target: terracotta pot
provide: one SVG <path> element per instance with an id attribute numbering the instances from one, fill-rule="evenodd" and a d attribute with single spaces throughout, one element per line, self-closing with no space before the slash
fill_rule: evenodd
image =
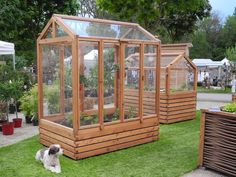
<path id="1" fill-rule="evenodd" d="M 22 119 L 20 118 L 15 118 L 13 119 L 14 125 L 15 126 L 13 127 L 18 128 L 22 126 Z"/>
<path id="2" fill-rule="evenodd" d="M 12 135 L 14 132 L 14 123 L 12 122 L 8 122 L 10 123 L 6 123 L 2 125 L 2 131 L 3 135 Z"/>

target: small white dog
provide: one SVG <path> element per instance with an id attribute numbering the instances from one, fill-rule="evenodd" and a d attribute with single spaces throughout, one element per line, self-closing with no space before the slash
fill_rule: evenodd
<path id="1" fill-rule="evenodd" d="M 52 172 L 59 173 L 61 172 L 61 168 L 59 160 L 59 155 L 61 155 L 63 154 L 63 150 L 59 144 L 52 144 L 49 148 L 45 148 L 38 151 L 37 152 L 35 158 L 36 160 L 41 161 L 44 165 L 45 169 L 50 170 Z"/>

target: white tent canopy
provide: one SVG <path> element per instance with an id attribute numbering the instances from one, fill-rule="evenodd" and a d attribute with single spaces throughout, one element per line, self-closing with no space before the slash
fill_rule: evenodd
<path id="1" fill-rule="evenodd" d="M 12 43 L 1 41 L 0 42 L 0 55 L 12 55 L 13 57 L 13 66 L 15 70 L 15 53 L 14 44 Z"/>

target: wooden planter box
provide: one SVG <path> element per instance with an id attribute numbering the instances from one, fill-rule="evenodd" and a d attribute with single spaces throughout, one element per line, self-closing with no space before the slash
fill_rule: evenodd
<path id="1" fill-rule="evenodd" d="M 73 132 L 73 129 L 55 123 L 47 120 L 41 119 L 40 122 L 40 142 L 47 146 L 54 143 L 59 143 L 64 150 L 64 154 L 74 159 L 80 159 L 105 153 L 115 151 L 121 149 L 126 148 L 137 145 L 154 141 L 159 139 L 159 126 L 157 117 L 153 117 L 145 119 L 141 124 L 139 119 L 124 122 L 108 123 L 104 125 L 104 129 L 102 131 L 98 125 L 93 128 L 81 129 L 77 132 Z"/>
<path id="2" fill-rule="evenodd" d="M 236 157 L 236 114 L 229 113 L 223 112 L 214 112 L 206 110 L 202 110 L 201 114 L 200 135 L 199 158 L 199 165 L 211 169 L 224 173 L 228 175 L 236 176 L 236 165 L 235 161 Z"/>
<path id="3" fill-rule="evenodd" d="M 178 122 L 188 120 L 194 119 L 196 116 L 196 92 L 190 92 L 186 93 L 186 92 L 181 93 L 182 92 L 173 94 L 175 93 L 169 95 L 165 94 L 164 93 L 160 94 L 160 117 L 159 122 L 165 124 Z M 149 114 L 154 114 L 155 112 L 155 92 L 148 91 L 147 93 L 145 90 L 144 95 L 143 103 L 144 105 L 144 113 Z M 134 105 L 138 105 L 137 92 L 136 90 L 128 90 L 130 91 L 125 91 L 125 103 L 131 106 Z"/>
<path id="4" fill-rule="evenodd" d="M 182 92 L 173 94 L 175 93 L 169 95 L 165 94 L 164 93 L 160 95 L 160 123 L 164 123 L 166 124 L 195 119 L 196 115 L 196 92 Z"/>

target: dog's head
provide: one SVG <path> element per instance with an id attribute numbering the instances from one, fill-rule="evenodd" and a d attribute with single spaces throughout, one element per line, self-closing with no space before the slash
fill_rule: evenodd
<path id="1" fill-rule="evenodd" d="M 49 148 L 49 155 L 62 155 L 63 154 L 63 150 L 59 144 L 52 144 Z"/>

